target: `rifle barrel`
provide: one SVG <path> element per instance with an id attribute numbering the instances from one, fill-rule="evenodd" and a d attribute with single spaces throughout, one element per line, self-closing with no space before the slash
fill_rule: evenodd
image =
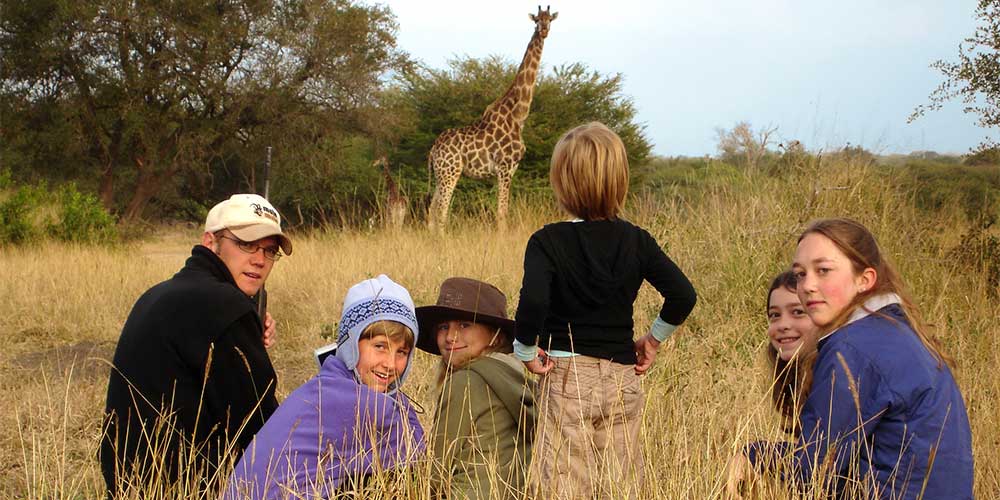
<path id="1" fill-rule="evenodd" d="M 267 292 L 263 284 L 256 297 L 257 303 L 257 311 L 263 325 L 265 319 L 267 308 Z M 272 147 L 268 145 L 266 159 L 264 167 L 264 189 L 263 196 L 266 200 L 269 199 L 269 172 L 271 164 L 271 159 Z"/>

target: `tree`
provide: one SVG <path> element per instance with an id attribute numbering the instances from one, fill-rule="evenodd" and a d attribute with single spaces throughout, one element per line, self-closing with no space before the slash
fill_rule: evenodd
<path id="1" fill-rule="evenodd" d="M 303 145 L 334 144 L 362 131 L 363 108 L 370 106 L 387 72 L 400 69 L 406 60 L 395 48 L 396 23 L 386 7 L 357 5 L 351 0 L 248 0 L 137 2 L 118 0 L 7 0 L 0 23 L 0 110 L 51 108 L 67 121 L 76 140 L 62 139 L 69 144 L 77 144 L 88 176 L 98 179 L 100 199 L 109 210 L 121 207 L 124 221 L 138 219 L 152 199 L 168 197 L 182 189 L 180 183 L 234 167 L 253 181 L 252 167 L 264 140 L 282 143 L 299 153 Z M 32 127 L 4 125 L 0 132 L 6 141 Z M 42 120 L 38 127 L 53 127 L 53 122 Z"/>
<path id="2" fill-rule="evenodd" d="M 758 168 L 760 159 L 768 152 L 768 146 L 774 142 L 773 136 L 777 130 L 776 126 L 764 127 L 755 131 L 747 121 L 740 121 L 732 129 L 728 130 L 717 128 L 716 132 L 718 139 L 717 147 L 723 160 L 742 165 L 751 170 Z"/>
<path id="3" fill-rule="evenodd" d="M 965 106 L 964 111 L 978 116 L 978 124 L 985 128 L 1000 127 L 1000 0 L 980 0 L 975 12 L 980 23 L 976 28 L 974 34 L 959 45 L 958 63 L 940 60 L 933 63 L 931 67 L 941 72 L 946 79 L 930 94 L 928 104 L 918 106 L 908 120 L 912 122 L 930 110 L 939 110 L 946 102 L 959 97 Z M 986 138 L 979 148 L 985 149 L 996 145 L 994 140 Z"/>
<path id="4" fill-rule="evenodd" d="M 525 160 L 536 173 L 547 179 L 549 161 L 552 151 L 559 137 L 570 128 L 591 121 L 600 121 L 616 132 L 621 138 L 626 148 L 630 165 L 637 165 L 645 162 L 651 152 L 652 145 L 645 133 L 645 126 L 637 122 L 635 105 L 631 98 L 624 94 L 622 87 L 624 80 L 622 74 L 603 75 L 596 71 L 590 71 L 582 62 L 554 67 L 551 74 L 542 75 L 524 133 L 525 139 L 540 146 L 526 152 Z"/>
<path id="5" fill-rule="evenodd" d="M 962 163 L 969 166 L 1000 166 L 1000 147 L 995 146 L 993 147 L 982 147 L 978 150 L 965 155 L 962 159 Z"/>
<path id="6" fill-rule="evenodd" d="M 645 161 L 652 148 L 642 125 L 636 122 L 636 109 L 631 99 L 622 93 L 622 78 L 621 74 L 605 75 L 590 70 L 582 63 L 557 66 L 550 72 L 542 72 L 539 76 L 530 112 L 522 134 L 527 149 L 518 171 L 514 186 L 515 191 L 531 186 L 541 186 L 548 175 L 548 162 L 558 137 L 570 128 L 591 121 L 601 121 L 620 135 L 628 151 L 629 160 L 634 166 Z M 482 59 L 462 58 L 450 61 L 447 70 L 417 68 L 402 75 L 399 83 L 413 116 L 412 128 L 399 143 L 396 160 L 406 165 L 414 186 L 427 187 L 427 154 L 437 135 L 449 128 L 467 125 L 480 117 L 487 106 L 503 93 L 513 80 L 518 66 L 514 63 L 495 56 Z M 478 184 L 460 181 L 458 190 L 462 191 Z"/>

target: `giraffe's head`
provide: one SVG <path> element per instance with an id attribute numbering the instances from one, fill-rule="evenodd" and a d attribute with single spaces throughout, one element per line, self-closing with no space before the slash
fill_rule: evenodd
<path id="1" fill-rule="evenodd" d="M 555 20 L 559 13 L 550 13 L 550 6 L 547 6 L 543 12 L 539 4 L 537 14 L 529 14 L 530 19 L 536 24 L 536 32 L 543 38 L 547 37 L 551 21 Z"/>

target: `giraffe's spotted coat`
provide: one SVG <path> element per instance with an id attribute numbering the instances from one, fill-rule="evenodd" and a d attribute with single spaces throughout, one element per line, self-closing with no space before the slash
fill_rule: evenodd
<path id="1" fill-rule="evenodd" d="M 528 116 L 544 42 L 551 22 L 558 15 L 539 8 L 538 13 L 530 16 L 535 23 L 535 30 L 526 50 L 517 74 L 511 85 L 503 95 L 487 107 L 480 119 L 470 125 L 445 131 L 438 136 L 429 153 L 428 166 L 435 178 L 435 189 L 429 213 L 429 223 L 432 228 L 445 226 L 452 195 L 461 175 L 478 179 L 496 177 L 498 182 L 498 203 L 497 216 L 501 226 L 505 223 L 511 181 L 526 150 L 521 136 L 524 123 Z"/>

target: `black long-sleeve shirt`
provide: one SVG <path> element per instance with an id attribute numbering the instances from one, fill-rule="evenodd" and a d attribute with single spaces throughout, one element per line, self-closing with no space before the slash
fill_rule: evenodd
<path id="1" fill-rule="evenodd" d="M 532 234 L 525 251 L 524 274 L 516 316 L 517 340 L 523 344 L 573 352 L 625 364 L 636 364 L 633 336 L 633 305 L 643 280 L 647 281 L 665 298 L 659 317 L 671 325 L 680 325 L 690 313 L 696 302 L 695 290 L 685 275 L 667 256 L 647 231 L 621 219 L 553 223 Z"/>
<path id="2" fill-rule="evenodd" d="M 163 465 L 164 480 L 173 480 L 181 468 L 198 467 L 209 476 L 233 452 L 237 457 L 277 407 L 275 392 L 276 375 L 262 341 L 262 324 L 251 299 L 240 291 L 224 263 L 206 247 L 197 245 L 181 270 L 172 278 L 151 288 L 138 299 L 125 324 L 115 352 L 108 390 L 105 420 L 106 430 L 99 454 L 106 483 L 111 494 L 132 475 L 147 479 Z M 189 461 L 186 451 L 194 448 L 197 458 Z"/>

